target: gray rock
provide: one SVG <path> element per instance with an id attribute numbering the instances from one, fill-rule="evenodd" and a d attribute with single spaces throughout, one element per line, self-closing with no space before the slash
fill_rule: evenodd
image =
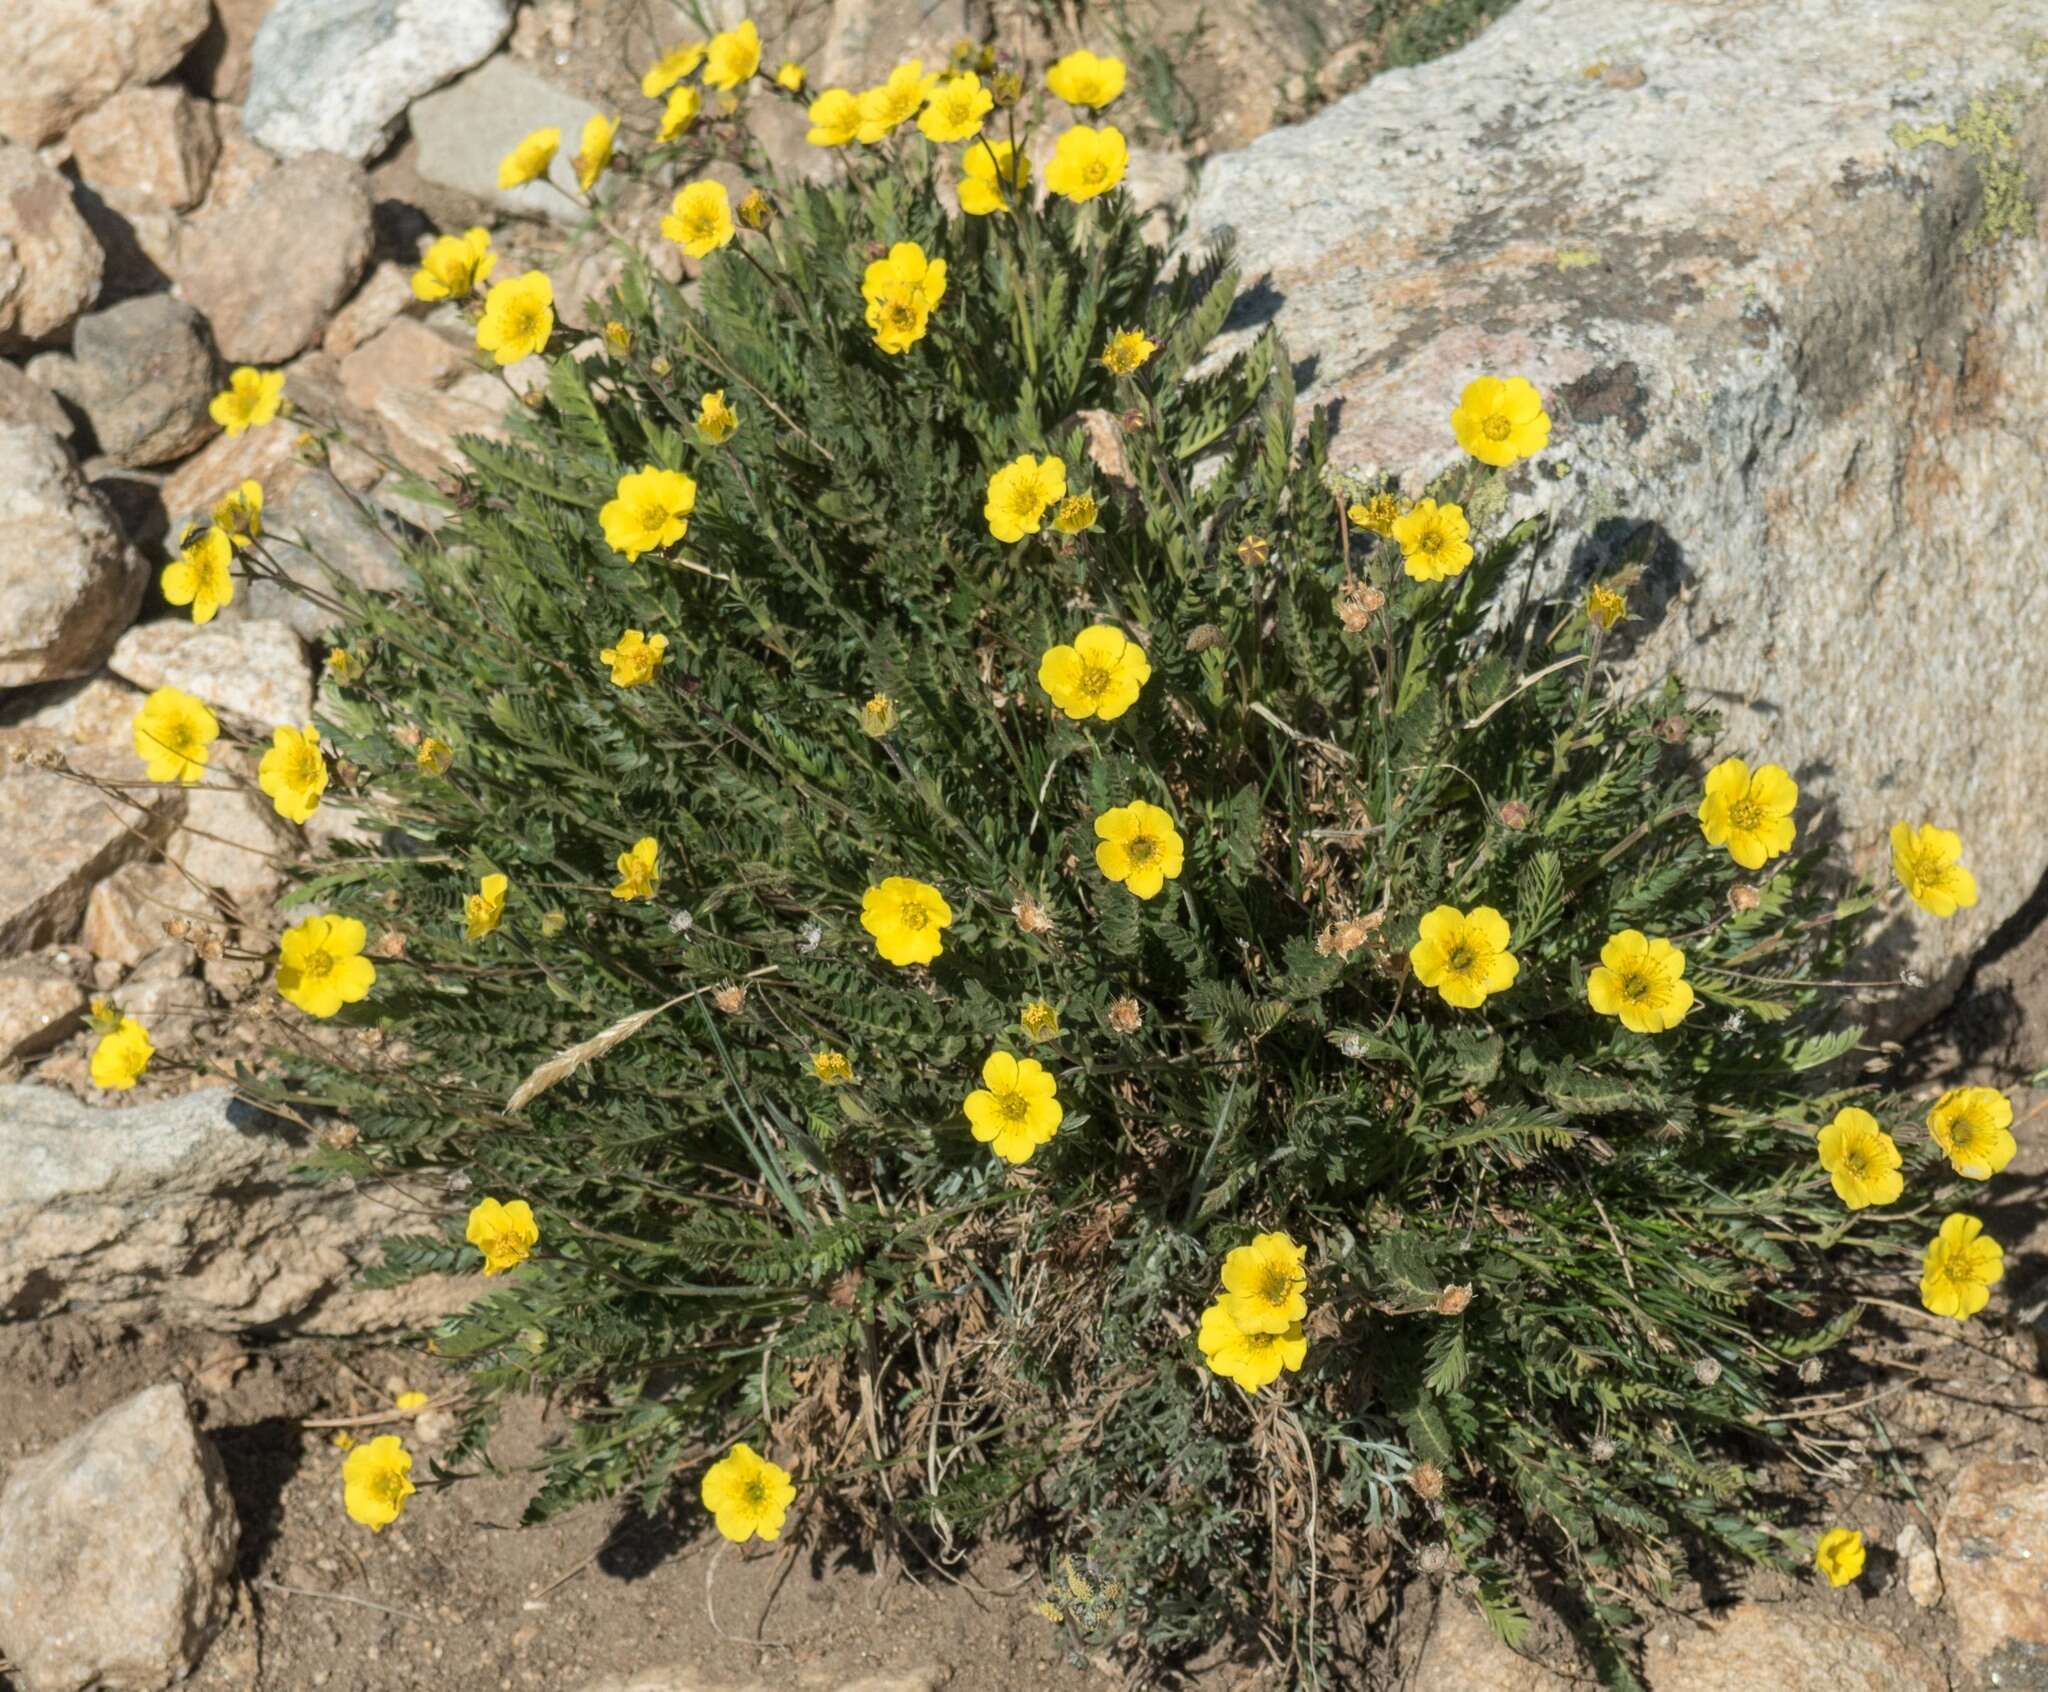
<path id="1" fill-rule="evenodd" d="M 37 147 L 62 135 L 75 121 L 122 87 L 152 82 L 170 72 L 207 27 L 210 0 L 10 0 L 6 10 L 6 59 L 0 71 L 0 137 Z"/>
<path id="2" fill-rule="evenodd" d="M 191 307 L 165 293 L 134 298 L 81 318 L 75 327 L 71 360 L 40 376 L 84 414 L 103 454 L 125 466 L 149 466 L 183 458 L 205 443 L 217 431 L 207 409 L 217 386 L 217 366 L 204 321 Z"/>
<path id="3" fill-rule="evenodd" d="M 395 538 L 325 474 L 299 478 L 264 514 L 270 554 L 292 579 L 318 591 L 330 587 L 337 577 L 358 587 L 381 592 L 399 591 L 415 579 L 402 560 Z M 285 622 L 307 642 L 321 641 L 336 624 L 335 614 L 309 598 L 277 582 L 261 581 L 249 584 L 234 609 L 246 599 L 246 616 Z"/>
<path id="4" fill-rule="evenodd" d="M 1873 1620 L 1816 1605 L 1742 1603 L 1709 1626 L 1697 1626 L 1680 1619 L 1654 1629 L 1645 1645 L 1644 1678 L 1651 1692 L 1848 1692 L 1850 1688 L 1882 1689 L 1886 1692 L 1948 1692 L 1949 1678 L 1929 1656 Z"/>
<path id="5" fill-rule="evenodd" d="M 1936 1608 L 1942 1601 L 1943 1587 L 1935 1545 L 1917 1522 L 1909 1522 L 1899 1533 L 1894 1550 L 1909 1595 L 1914 1603 L 1924 1609 Z"/>
<path id="6" fill-rule="evenodd" d="M 120 638 L 108 660 L 109 669 L 142 690 L 173 685 L 203 700 L 209 708 L 267 736 L 276 725 L 304 723 L 312 707 L 312 675 L 300 641 L 287 625 L 273 620 L 233 620 L 223 617 L 201 627 L 176 618 L 137 625 Z"/>
<path id="7" fill-rule="evenodd" d="M 585 215 L 574 200 L 576 181 L 572 163 L 584 124 L 599 108 L 552 85 L 509 58 L 499 57 L 413 105 L 410 116 L 419 174 L 427 182 L 454 189 L 508 213 L 574 224 Z M 536 181 L 507 191 L 498 187 L 499 162 L 527 133 L 551 125 L 560 129 L 563 138 L 548 176 L 555 189 Z"/>
<path id="8" fill-rule="evenodd" d="M 123 1401 L 53 1448 L 16 1465 L 0 1498 L 0 1647 L 34 1692 L 154 1692 L 192 1672 L 231 1611 L 239 1529 L 222 1461 L 196 1423 L 181 1387 L 161 1384 Z"/>
<path id="9" fill-rule="evenodd" d="M 65 1037 L 77 1023 L 88 996 L 70 975 L 44 959 L 29 958 L 0 964 L 0 1064 L 16 1061 L 49 1048 Z"/>
<path id="10" fill-rule="evenodd" d="M 0 689 L 86 675 L 96 668 L 136 612 L 147 577 L 147 563 L 126 541 L 108 509 L 90 487 L 65 442 L 34 425 L 0 424 L 0 593 Z"/>
<path id="11" fill-rule="evenodd" d="M 166 946 L 165 922 L 178 920 L 217 921 L 219 917 L 209 901 L 172 866 L 131 862 L 91 889 L 79 940 L 96 959 L 112 961 L 125 969 L 133 969 Z"/>
<path id="12" fill-rule="evenodd" d="M 283 157 L 324 150 L 364 163 L 389 144 L 409 103 L 484 59 L 509 33 L 513 16 L 509 0 L 279 0 L 256 31 L 250 50 L 251 78 L 243 118 L 252 137 Z"/>
<path id="13" fill-rule="evenodd" d="M 212 105 L 175 84 L 122 90 L 74 127 L 67 140 L 80 176 L 114 207 L 180 211 L 194 207 L 203 197 L 221 148 Z"/>
<path id="14" fill-rule="evenodd" d="M 2034 495 L 2044 445 L 2037 397 L 2048 388 L 2048 249 L 2031 236 L 2048 161 L 2037 4 L 1992 0 L 1974 9 L 1963 53 L 1950 8 L 1837 0 L 1525 0 L 1455 55 L 1385 75 L 1308 121 L 1207 161 L 1191 211 L 1190 245 L 1233 232 L 1252 289 L 1230 339 L 1239 345 L 1270 319 L 1302 366 L 1302 404 L 1339 405 L 1332 455 L 1339 466 L 1397 473 L 1411 491 L 1461 457 L 1447 420 L 1463 384 L 1480 373 L 1526 374 L 1544 393 L 1555 424 L 1549 453 L 1508 473 L 1508 517 L 1547 512 L 1560 525 L 1537 586 L 1580 593 L 1588 576 L 1646 559 L 1627 632 L 1633 678 L 1675 670 L 1729 714 L 1726 750 L 1785 764 L 1803 783 L 1802 825 L 1836 827 L 1856 868 L 1888 880 L 1888 825 L 1923 818 L 1962 830 L 1983 902 L 1950 922 L 1904 913 L 1865 974 L 1909 966 L 1928 987 L 1858 1007 L 1902 1028 L 1944 1003 L 1983 938 L 2025 901 L 2048 868 L 2048 835 L 2035 820 L 2048 769 L 2038 703 L 2048 688 L 2048 576 L 1986 565 L 1986 535 L 2002 558 L 2033 558 L 2048 547 L 2048 508 Z"/>
<path id="15" fill-rule="evenodd" d="M 69 441 L 75 427 L 70 415 L 48 386 L 36 380 L 21 367 L 0 359 L 0 425 L 28 424 Z"/>
<path id="16" fill-rule="evenodd" d="M 308 153 L 257 178 L 235 200 L 205 210 L 187 226 L 177 248 L 178 283 L 188 299 L 207 317 L 222 356 L 235 364 L 275 365 L 317 341 L 330 315 L 351 295 L 366 269 L 374 237 L 367 179 L 357 166 L 330 153 Z"/>
<path id="17" fill-rule="evenodd" d="M 1442 1598 L 1412 1678 L 1411 1692 L 1565 1692 L 1575 1683 L 1565 1675 L 1555 1673 L 1504 1645 L 1478 1610 L 1462 1598 L 1446 1592 Z"/>
<path id="18" fill-rule="evenodd" d="M 72 769 L 108 782 L 133 783 L 123 803 L 80 780 L 29 765 L 14 767 L 0 755 L 0 957 L 9 957 L 70 938 L 76 932 L 92 888 L 109 873 L 160 846 L 183 813 L 186 796 L 182 787 L 141 785 L 142 767 L 131 751 L 72 746 L 67 755 Z"/>
<path id="19" fill-rule="evenodd" d="M 448 1277 L 380 1291 L 358 1290 L 347 1284 L 408 1205 L 397 1194 L 369 1182 L 300 1182 L 288 1173 L 307 1144 L 298 1132 L 215 1088 L 118 1109 L 95 1108 L 35 1085 L 0 1086 L 0 1165 L 11 1177 L 0 1191 L 0 1322 L 71 1312 L 104 1322 L 228 1332 L 280 1324 L 298 1332 L 337 1334 L 416 1326 L 461 1305 L 475 1289 L 474 1277 Z"/>
<path id="20" fill-rule="evenodd" d="M 0 352 L 13 352 L 57 340 L 98 294 L 104 265 L 103 251 L 74 203 L 66 180 L 27 148 L 0 142 Z"/>
<path id="21" fill-rule="evenodd" d="M 1987 1458 L 1972 1462 L 1958 1474 L 1938 1529 L 1939 1566 L 1958 1628 L 1958 1651 L 1964 1667 L 1979 1676 L 1983 1685 L 2027 1692 L 2048 1686 L 2048 1464 L 2038 1459 L 2003 1460 Z"/>

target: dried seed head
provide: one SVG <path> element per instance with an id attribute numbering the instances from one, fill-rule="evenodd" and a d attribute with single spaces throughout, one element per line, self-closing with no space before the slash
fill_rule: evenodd
<path id="1" fill-rule="evenodd" d="M 1434 1501 L 1442 1497 L 1445 1484 L 1443 1472 L 1434 1464 L 1426 1461 L 1419 1464 L 1410 1472 L 1409 1481 L 1414 1491 L 1425 1500 Z"/>
<path id="2" fill-rule="evenodd" d="M 747 988 L 741 984 L 728 983 L 715 991 L 712 996 L 714 1005 L 721 1013 L 730 1016 L 739 1014 L 745 1007 L 747 996 Z"/>
<path id="3" fill-rule="evenodd" d="M 1729 904 L 1736 913 L 1743 913 L 1756 909 L 1761 904 L 1761 891 L 1752 884 L 1738 882 L 1731 887 L 1728 894 Z"/>
<path id="4" fill-rule="evenodd" d="M 667 925 L 671 933 L 681 935 L 689 934 L 695 927 L 693 914 L 687 909 L 678 909 L 669 917 Z"/>
<path id="5" fill-rule="evenodd" d="M 1531 809 L 1521 801 L 1511 799 L 1500 805 L 1498 813 L 1499 819 L 1504 827 L 1518 832 L 1527 828 L 1533 816 Z"/>
<path id="6" fill-rule="evenodd" d="M 1704 1388 L 1710 1388 L 1717 1384 L 1722 1374 L 1722 1366 L 1719 1361 L 1710 1357 L 1697 1359 L 1693 1366 L 1693 1373 L 1698 1384 Z"/>
<path id="7" fill-rule="evenodd" d="M 1048 933 L 1054 928 L 1054 922 L 1037 902 L 1027 896 L 1013 904 L 1013 915 L 1019 929 L 1026 934 L 1034 935 Z"/>
<path id="8" fill-rule="evenodd" d="M 375 955 L 381 958 L 392 960 L 400 959 L 405 956 L 407 942 L 404 934 L 396 930 L 387 930 L 379 936 L 372 949 Z"/>
<path id="9" fill-rule="evenodd" d="M 1138 1001 L 1132 997 L 1126 996 L 1115 999 L 1108 1009 L 1106 1019 L 1111 1030 L 1120 1035 L 1128 1036 L 1136 1033 L 1142 1025 L 1142 1009 Z"/>
<path id="10" fill-rule="evenodd" d="M 1225 637 L 1222 630 L 1216 624 L 1204 623 L 1196 627 L 1188 636 L 1184 648 L 1190 653 L 1200 653 L 1222 645 Z"/>
<path id="11" fill-rule="evenodd" d="M 1384 920 L 1384 913 L 1376 911 L 1361 917 L 1353 917 L 1326 926 L 1317 939 L 1317 949 L 1320 955 L 1348 956 L 1360 948 Z"/>
<path id="12" fill-rule="evenodd" d="M 1611 1462 L 1617 1453 L 1616 1442 L 1605 1434 L 1595 1436 L 1589 1443 L 1588 1451 L 1593 1461 L 1603 1464 Z"/>
<path id="13" fill-rule="evenodd" d="M 1469 1284 L 1453 1284 L 1442 1289 L 1437 1298 L 1435 1308 L 1439 1315 L 1453 1317 L 1462 1314 L 1470 1305 L 1474 1296 L 1474 1288 Z"/>
<path id="14" fill-rule="evenodd" d="M 1344 631 L 1355 634 L 1363 633 L 1386 602 L 1384 593 L 1368 584 L 1356 580 L 1345 583 L 1332 599 Z"/>
<path id="15" fill-rule="evenodd" d="M 1440 1543 L 1432 1543 L 1423 1547 L 1418 1555 L 1418 1568 L 1426 1575 L 1439 1575 L 1448 1570 L 1450 1559 L 1447 1547 Z"/>
<path id="16" fill-rule="evenodd" d="M 1682 744 L 1688 737 L 1689 730 L 1686 719 L 1678 715 L 1670 715 L 1658 720 L 1654 725 L 1653 732 L 1661 739 L 1670 744 Z"/>
<path id="17" fill-rule="evenodd" d="M 323 1138 L 323 1143 L 331 1149 L 338 1151 L 348 1150 L 357 1144 L 359 1137 L 359 1130 L 352 1124 L 343 1124 L 329 1131 Z"/>
<path id="18" fill-rule="evenodd" d="M 1797 1371 L 1798 1378 L 1802 1384 L 1811 1385 L 1817 1384 L 1823 1377 L 1823 1365 L 1820 1357 L 1809 1357 L 1801 1362 Z"/>

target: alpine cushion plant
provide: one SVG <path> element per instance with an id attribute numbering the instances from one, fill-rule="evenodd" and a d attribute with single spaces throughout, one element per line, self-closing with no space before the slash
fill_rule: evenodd
<path id="1" fill-rule="evenodd" d="M 1333 471 L 1320 415 L 1298 429 L 1289 360 L 1275 336 L 1211 356 L 1238 285 L 1226 254 L 1172 263 L 1144 242 L 1123 191 L 1041 197 L 1007 175 L 1000 210 L 959 211 L 959 158 L 907 123 L 936 83 L 913 63 L 876 90 L 820 92 L 809 110 L 837 179 L 770 186 L 765 229 L 678 199 L 676 239 L 709 247 L 688 296 L 636 267 L 585 324 L 560 323 L 529 276 L 491 285 L 486 350 L 539 336 L 549 371 L 506 442 L 473 441 L 409 594 L 350 599 L 317 740 L 379 839 L 334 844 L 297 890 L 318 909 L 286 946 L 292 1003 L 367 1031 L 367 1045 L 294 1039 L 280 1094 L 356 1125 L 315 1160 L 333 1173 L 417 1169 L 450 1178 L 441 1227 L 387 1242 L 385 1279 L 465 1267 L 491 1278 L 435 1345 L 474 1376 L 472 1424 L 435 1480 L 473 1467 L 505 1395 L 547 1389 L 574 1410 L 530 1513 L 617 1491 L 698 1494 L 727 1536 L 905 1531 L 939 1557 L 970 1533 L 1027 1522 L 1106 1575 L 1101 1633 L 1144 1653 L 1264 1637 L 1320 1685 L 1381 1560 L 1419 1546 L 1466 1572 L 1509 1632 L 1525 1572 L 1561 1566 L 1583 1591 L 1589 1637 L 1612 1641 L 1628 1584 L 1651 1593 L 1682 1542 L 1780 1557 L 1755 1495 L 1800 1364 L 1855 1323 L 1857 1275 L 1925 1274 L 1947 1314 L 1979 1309 L 1997 1265 L 1976 1232 L 1886 1219 L 1881 1138 L 1919 1215 L 1946 1158 L 1893 1102 L 1832 1068 L 1859 1036 L 1835 1016 L 1866 897 L 1798 843 L 1790 777 L 1737 762 L 1683 691 L 1616 692 L 1584 593 L 1536 599 L 1501 457 L 1546 445 L 1522 383 L 1468 390 L 1456 429 L 1486 446 L 1413 504 Z M 179 701 L 151 704 L 164 780 L 204 761 L 206 729 Z M 1993 1112 L 1963 1100 L 1941 1117 L 1965 1174 L 2001 1166 Z M 701 171 L 698 126 L 613 170 Z M 1064 79 L 1091 113 L 1122 85 L 1093 60 Z M 758 39 L 709 56 L 761 99 Z M 710 439 L 699 402 L 717 393 L 747 421 Z M 1022 148 L 1015 96 L 978 117 Z M 1095 130 L 1067 149 L 1075 172 L 1107 156 Z M 980 101 L 952 83 L 940 130 Z M 1085 495 L 1092 523 L 1050 520 Z"/>

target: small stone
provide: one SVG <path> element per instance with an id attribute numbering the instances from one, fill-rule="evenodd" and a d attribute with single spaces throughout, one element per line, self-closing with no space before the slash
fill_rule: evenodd
<path id="1" fill-rule="evenodd" d="M 212 0 L 212 17 L 208 27 L 185 60 L 183 70 L 187 79 L 215 101 L 238 105 L 246 98 L 250 79 L 250 56 L 255 35 L 275 0 Z"/>
<path id="2" fill-rule="evenodd" d="M 1446 1594 L 1412 1678 L 1409 1692 L 1566 1692 L 1576 1683 L 1510 1650 L 1496 1635 L 1481 1613 L 1461 1598 Z"/>
<path id="3" fill-rule="evenodd" d="M 108 507 L 88 484 L 69 448 L 57 437 L 33 426 L 0 425 L 0 598 L 0 689 L 86 675 L 96 668 L 139 605 L 149 571 L 144 560 L 126 540 Z"/>
<path id="4" fill-rule="evenodd" d="M 12 741 L 72 748 L 108 749 L 125 754 L 132 754 L 132 724 L 144 697 L 141 691 L 105 674 L 63 684 L 39 692 L 33 707 L 8 716 L 8 728 L 0 731 L 0 743 Z M 122 779 L 139 779 L 144 771 L 140 761 L 131 758 L 132 770 Z"/>
<path id="5" fill-rule="evenodd" d="M 289 418 L 282 418 L 234 437 L 221 433 L 166 478 L 161 489 L 162 504 L 169 520 L 169 534 L 178 535 L 186 522 L 209 518 L 213 507 L 245 480 L 256 480 L 265 489 L 266 507 L 283 496 L 290 485 L 306 472 L 293 450 L 297 431 Z"/>
<path id="6" fill-rule="evenodd" d="M 387 391 L 415 386 L 443 389 L 472 367 L 466 350 L 416 319 L 401 318 L 377 332 L 340 360 L 339 377 L 348 401 L 365 411 L 373 411 Z"/>
<path id="7" fill-rule="evenodd" d="M 440 477 L 464 462 L 456 445 L 457 437 L 470 434 L 501 442 L 508 438 L 503 422 L 510 397 L 497 377 L 478 371 L 469 371 L 444 390 L 425 387 L 390 387 L 381 393 L 375 415 L 384 427 L 391 453 L 403 466 L 428 479 Z"/>
<path id="8" fill-rule="evenodd" d="M 266 738 L 280 724 L 298 725 L 309 719 L 312 705 L 312 676 L 298 637 L 289 626 L 276 620 L 218 620 L 202 627 L 174 619 L 139 625 L 121 637 L 107 663 L 114 674 L 147 691 L 170 684 L 196 696 L 216 712 L 238 718 Z"/>
<path id="9" fill-rule="evenodd" d="M 1885 1692 L 1947 1692 L 1948 1678 L 1929 1657 L 1876 1622 L 1817 1607 L 1744 1602 L 1711 1626 L 1657 1630 L 1646 1643 L 1645 1678 L 1651 1692 L 1845 1692 L 1851 1688 L 1883 1688 Z"/>
<path id="10" fill-rule="evenodd" d="M 113 96 L 71 130 L 68 140 L 79 176 L 119 211 L 130 207 L 181 212 L 196 206 L 205 194 L 221 145 L 211 105 L 174 84 L 126 89 Z"/>
<path id="11" fill-rule="evenodd" d="M 294 850 L 294 840 L 268 798 L 239 786 L 232 790 L 201 787 L 189 795 L 184 826 L 173 834 L 166 849 L 166 861 L 200 884 L 228 898 L 245 914 L 261 909 L 275 896 L 283 881 L 283 859 Z M 245 986 L 245 960 L 208 960 L 208 978 L 225 992 Z M 253 783 L 255 761 L 238 752 L 221 761 L 242 765 L 240 773 Z M 216 981 L 212 963 L 229 962 Z"/>
<path id="12" fill-rule="evenodd" d="M 387 261 L 376 266 L 356 293 L 336 314 L 327 327 L 321 343 L 322 350 L 335 359 L 345 361 L 348 355 L 416 305 L 411 286 L 412 271 L 401 265 Z"/>
<path id="13" fill-rule="evenodd" d="M 276 365 L 314 343 L 337 307 L 352 294 L 365 269 L 372 247 L 372 216 L 366 178 L 357 166 L 331 153 L 308 153 L 262 176 L 231 204 L 206 208 L 188 227 L 179 245 L 179 283 L 187 298 L 207 317 L 223 357 L 235 364 Z"/>
<path id="14" fill-rule="evenodd" d="M 252 41 L 250 87 L 243 111 L 251 135 L 285 158 L 323 150 L 364 163 L 386 148 L 412 101 L 486 58 L 511 30 L 511 0 L 277 0 Z"/>
<path id="15" fill-rule="evenodd" d="M 278 159 L 248 135 L 242 123 L 239 106 L 216 106 L 215 117 L 221 148 L 201 210 L 209 212 L 234 206 L 244 199 L 254 186 L 278 169 Z"/>
<path id="16" fill-rule="evenodd" d="M 213 907 L 176 868 L 162 864 L 130 863 L 94 887 L 88 899 L 80 941 L 96 959 L 115 961 L 125 969 L 133 969 L 166 946 L 165 921 L 180 918 L 203 922 L 218 919 Z"/>
<path id="17" fill-rule="evenodd" d="M 497 186 L 498 166 L 505 155 L 532 130 L 550 125 L 561 129 L 563 140 L 550 171 L 550 180 L 571 196 L 577 192 L 572 160 L 583 125 L 599 108 L 548 83 L 509 58 L 497 57 L 442 89 L 415 102 L 408 116 L 417 150 L 416 168 L 424 181 L 461 192 L 509 213 L 575 224 L 585 215 L 580 206 L 539 181 L 505 191 Z"/>
<path id="18" fill-rule="evenodd" d="M 0 136 L 33 147 L 57 139 L 81 117 L 123 87 L 154 82 L 171 71 L 207 27 L 210 0 L 9 0 L 6 18 L 6 75 L 0 82 Z"/>
<path id="19" fill-rule="evenodd" d="M 185 793 L 177 786 L 133 788 L 126 795 L 142 808 L 121 805 L 80 780 L 29 766 L 11 767 L 0 759 L 0 956 L 11 956 L 72 938 L 77 930 L 92 888 L 115 869 L 161 844 L 184 809 Z M 142 768 L 131 752 L 76 747 L 68 754 L 73 767 L 111 781 L 131 782 L 139 779 Z"/>
<path id="20" fill-rule="evenodd" d="M 46 1452 L 16 1464 L 0 1497 L 0 1648 L 35 1692 L 82 1692 L 86 1688 L 160 1689 L 191 1672 L 232 1610 L 238 1520 L 224 1466 L 196 1424 L 182 1388 L 164 1384 L 134 1395 Z"/>
<path id="21" fill-rule="evenodd" d="M 42 960 L 31 958 L 0 964 L 0 1065 L 42 1052 L 65 1037 L 75 1025 L 88 1000 L 85 991 L 67 974 Z"/>
<path id="22" fill-rule="evenodd" d="M 265 504 L 266 535 L 273 561 L 293 580 L 319 590 L 337 577 L 370 591 L 398 591 L 414 581 L 391 534 L 380 527 L 351 496 L 326 475 L 307 475 L 292 483 L 281 497 Z M 287 623 L 306 641 L 320 641 L 330 633 L 337 619 L 326 607 L 276 581 L 246 583 L 229 612 Z"/>
<path id="23" fill-rule="evenodd" d="M 65 179 L 26 147 L 0 142 L 0 352 L 10 352 L 58 340 L 99 292 L 105 262 L 102 248 L 77 208 Z"/>
<path id="24" fill-rule="evenodd" d="M 2035 1459 L 2008 1461 L 1981 1459 L 1965 1466 L 1957 1476 L 1938 1533 L 1939 1568 L 1958 1627 L 1958 1651 L 1965 1667 L 1979 1675 L 1986 1685 L 2021 1689 L 2048 1685 L 2048 1463 Z"/>
<path id="25" fill-rule="evenodd" d="M 74 329 L 73 355 L 50 384 L 84 413 L 103 454 L 125 466 L 149 466 L 185 457 L 217 433 L 207 407 L 216 388 L 216 364 L 203 321 L 192 308 L 167 293 L 138 297 L 81 318 Z"/>
<path id="26" fill-rule="evenodd" d="M 15 424 L 31 425 L 68 441 L 76 431 L 71 417 L 50 388 L 13 363 L 0 359 L 0 426 Z"/>
<path id="27" fill-rule="evenodd" d="M 1940 1604 L 1944 1592 L 1935 1546 L 1916 1521 L 1902 1529 L 1895 1544 L 1895 1556 L 1903 1571 L 1907 1590 L 1914 1603 L 1923 1608 L 1934 1608 Z"/>

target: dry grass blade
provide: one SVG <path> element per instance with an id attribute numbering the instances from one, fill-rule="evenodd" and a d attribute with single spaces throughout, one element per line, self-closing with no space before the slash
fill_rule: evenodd
<path id="1" fill-rule="evenodd" d="M 713 989 L 706 986 L 678 996 L 657 1006 L 628 1015 L 587 1040 L 559 1052 L 537 1067 L 508 1099 L 507 1110 L 515 1114 L 537 1096 L 592 1063 L 635 1035 L 663 1012 Z M 775 965 L 751 972 L 742 979 L 750 981 L 775 972 Z"/>

